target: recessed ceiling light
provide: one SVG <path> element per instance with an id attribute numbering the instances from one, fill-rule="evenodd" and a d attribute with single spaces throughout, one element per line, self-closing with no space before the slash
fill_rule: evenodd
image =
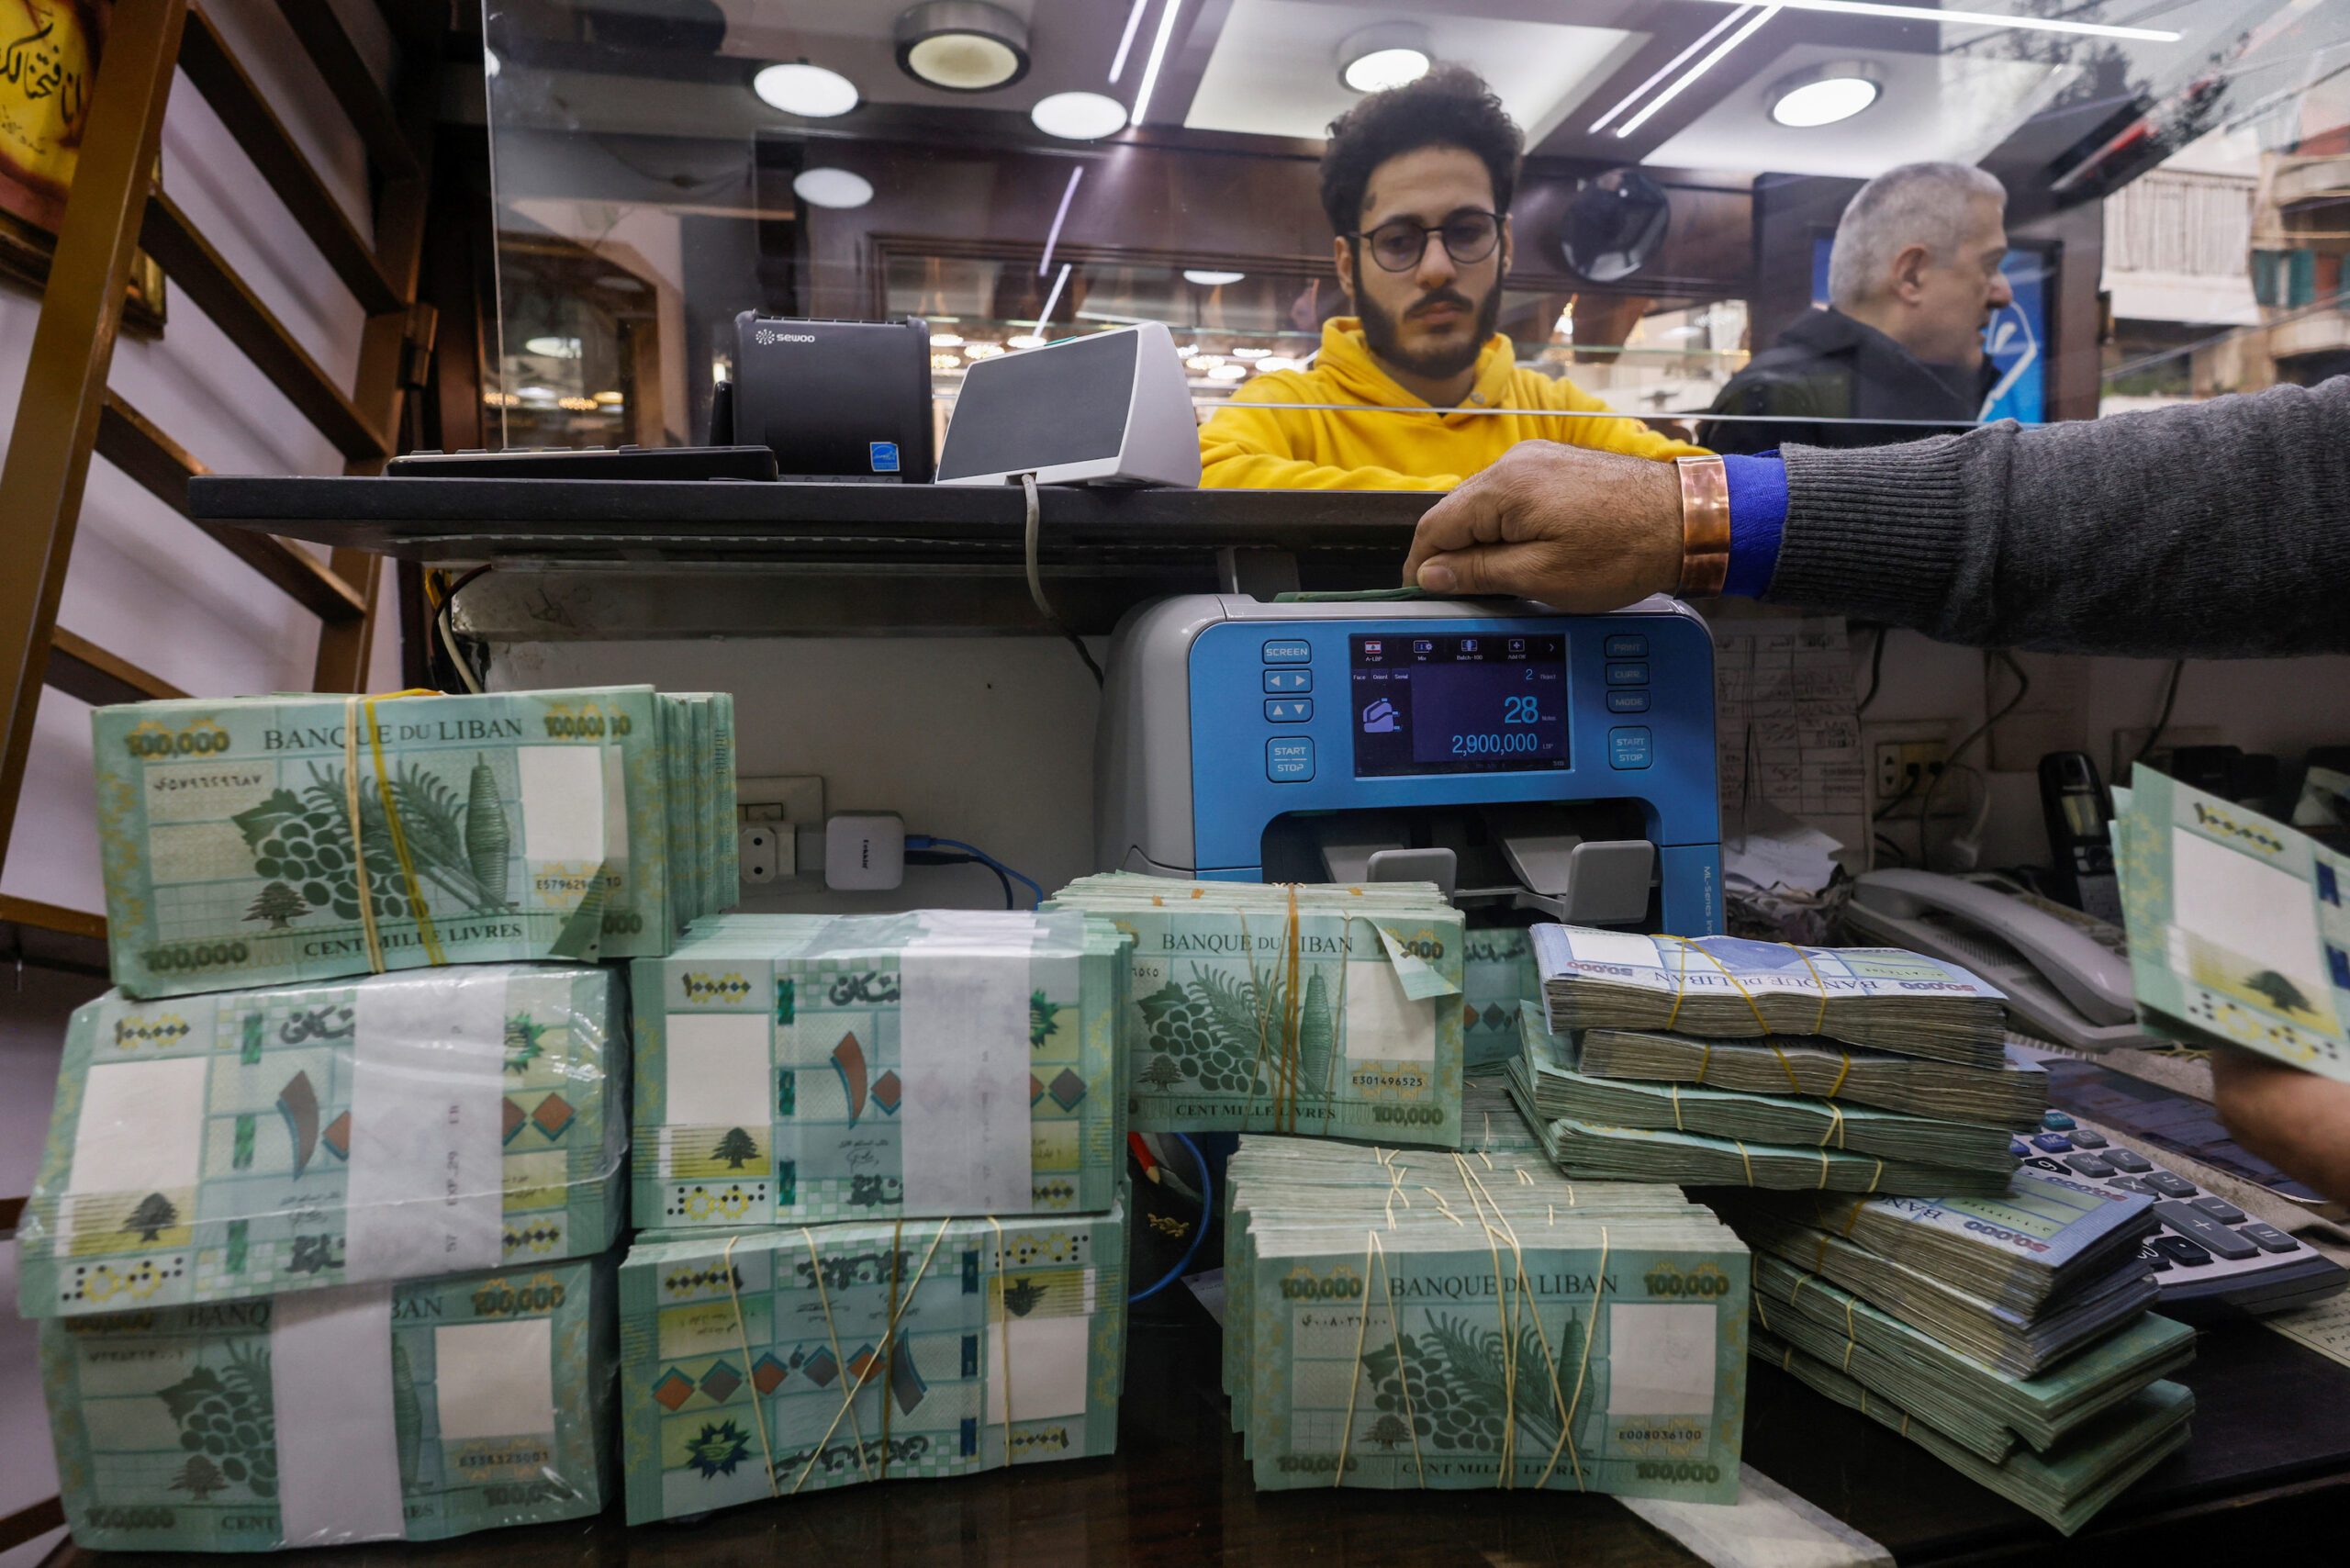
<path id="1" fill-rule="evenodd" d="M 808 118 L 834 118 L 849 112 L 860 102 L 856 87 L 845 76 L 824 68 L 800 62 L 774 64 L 761 69 L 753 79 L 753 91 L 761 100 L 784 112 Z"/>
<path id="2" fill-rule="evenodd" d="M 1243 281 L 1246 275 L 1242 272 L 1202 269 L 1187 269 L 1181 274 L 1185 280 L 1199 286 L 1214 288 Z"/>
<path id="3" fill-rule="evenodd" d="M 599 392 L 593 395 L 593 400 L 598 404 L 607 406 L 615 406 L 622 404 L 625 400 L 623 394 L 616 388 Z"/>
<path id="4" fill-rule="evenodd" d="M 1225 363 L 1217 364 L 1207 372 L 1210 379 L 1221 382 L 1239 381 L 1251 374 L 1249 367 L 1238 364 Z"/>
<path id="5" fill-rule="evenodd" d="M 1775 124 L 1794 129 L 1812 129 L 1835 124 L 1856 116 L 1870 107 L 1881 95 L 1883 72 L 1864 62 L 1846 61 L 1813 67 L 1783 79 L 1770 88 L 1769 113 Z"/>
<path id="6" fill-rule="evenodd" d="M 1043 346 L 1046 341 L 1041 335 L 1034 333 L 1024 333 L 1009 337 L 1006 341 L 1006 347 L 1013 350 L 1026 350 Z"/>
<path id="7" fill-rule="evenodd" d="M 870 203 L 875 192 L 867 180 L 849 171 L 834 167 L 816 167 L 804 170 L 795 176 L 791 185 L 796 194 L 811 205 L 830 208 L 855 208 Z"/>
<path id="8" fill-rule="evenodd" d="M 938 349 L 950 349 L 961 347 L 966 341 L 961 335 L 950 332 L 940 332 L 932 334 L 929 341 L 933 347 Z"/>
<path id="9" fill-rule="evenodd" d="M 535 355 L 569 360 L 581 358 L 583 346 L 579 338 L 554 335 L 535 336 L 526 341 L 524 346 L 526 352 Z"/>
<path id="10" fill-rule="evenodd" d="M 1258 360 L 1265 358 L 1271 354 L 1272 350 L 1263 347 L 1238 347 L 1232 350 L 1233 357 L 1244 360 Z"/>
<path id="11" fill-rule="evenodd" d="M 900 15 L 894 28 L 897 62 L 907 73 L 931 86 L 955 92 L 986 92 L 1021 80 L 1029 68 L 1028 28 L 1019 17 L 985 0 L 926 0 Z"/>
<path id="12" fill-rule="evenodd" d="M 1427 29 L 1413 22 L 1393 22 L 1363 28 L 1348 36 L 1340 45 L 1337 57 L 1340 82 L 1352 91 L 1368 94 L 1401 86 L 1427 73 L 1434 61 Z"/>
<path id="13" fill-rule="evenodd" d="M 1087 92 L 1063 92 L 1045 97 L 1031 109 L 1032 122 L 1043 132 L 1061 139 L 1091 140 L 1114 134 L 1127 124 L 1126 108 L 1117 100 L 1104 95 Z"/>

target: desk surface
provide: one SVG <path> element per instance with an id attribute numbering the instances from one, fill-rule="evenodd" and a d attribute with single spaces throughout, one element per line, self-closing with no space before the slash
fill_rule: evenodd
<path id="1" fill-rule="evenodd" d="M 1686 1568 L 1700 1561 L 1608 1498 L 1549 1493 L 1316 1491 L 1258 1494 L 1242 1464 L 1217 1386 L 1214 1328 L 1191 1298 L 1171 1292 L 1136 1316 L 1117 1456 L 946 1482 L 890 1484 L 733 1509 L 693 1524 L 623 1529 L 614 1512 L 586 1524 L 494 1532 L 432 1546 L 287 1554 L 274 1561 L 342 1566 L 394 1560 L 453 1568 L 546 1562 L 691 1568 L 771 1562 L 802 1568 L 984 1562 L 1016 1568 L 1078 1562 L 1197 1568 L 1212 1563 L 1484 1564 L 1555 1562 L 1615 1568 Z M 2185 1379 L 2199 1394 L 2192 1440 L 2064 1550 L 2077 1562 L 2164 1563 L 2231 1548 L 2290 1560 L 2305 1538 L 2308 1562 L 2338 1560 L 2350 1491 L 2350 1371 L 2253 1324 L 2209 1330 Z M 1892 1551 L 1903 1567 L 2023 1562 L 2061 1544 L 2054 1532 L 1856 1413 L 1835 1405 L 1770 1367 L 1752 1371 L 1746 1462 Z M 66 1548 L 51 1562 L 119 1568 L 134 1559 Z"/>

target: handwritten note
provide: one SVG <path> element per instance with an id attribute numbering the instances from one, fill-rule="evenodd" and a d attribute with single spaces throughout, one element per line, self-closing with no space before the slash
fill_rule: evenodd
<path id="1" fill-rule="evenodd" d="M 1841 617 L 1730 622 L 1716 624 L 1717 730 L 1723 837 L 1727 848 L 1747 830 L 1750 804 L 1759 801 L 1817 826 L 1848 847 L 1863 849 L 1869 841 L 1864 764 L 1846 628 Z"/>

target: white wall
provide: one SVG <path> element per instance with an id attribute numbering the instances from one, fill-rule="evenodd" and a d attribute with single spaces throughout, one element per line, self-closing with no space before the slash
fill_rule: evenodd
<path id="1" fill-rule="evenodd" d="M 308 689 L 318 639 L 317 620 L 103 460 L 94 460 L 59 611 L 59 624 L 198 695 Z M 162 138 L 163 186 L 323 367 L 347 384 L 354 376 L 362 327 L 360 309 L 184 75 L 175 82 Z M 215 471 L 337 474 L 341 457 L 179 292 L 170 289 L 162 339 L 118 341 L 110 386 Z M 105 907 L 98 879 L 87 707 L 54 690 L 45 691 L 0 891 L 91 912 Z M 0 963 L 0 1197 L 28 1193 L 45 1134 L 63 1018 L 97 983 L 34 970 Z M 209 13 L 364 234 L 371 232 L 364 153 L 274 6 L 213 6 Z M 33 1360 L 31 1326 L 16 1320 L 13 1247 L 0 1264 L 0 1516 L 55 1494 Z M 0 433 L 13 425 L 39 300 L 15 286 L 0 286 Z M 389 61 L 390 39 L 370 7 L 337 6 L 380 72 Z M 371 677 L 397 684 L 397 616 L 382 616 Z M 0 1554 L 0 1568 L 37 1561 L 53 1540 Z"/>

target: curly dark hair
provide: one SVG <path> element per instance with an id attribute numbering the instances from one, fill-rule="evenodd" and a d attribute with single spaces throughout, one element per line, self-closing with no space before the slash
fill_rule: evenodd
<path id="1" fill-rule="evenodd" d="M 1523 134 L 1483 79 L 1463 65 L 1445 64 L 1407 84 L 1368 95 L 1331 124 L 1321 168 L 1321 199 L 1335 232 L 1345 236 L 1358 230 L 1371 174 L 1383 162 L 1398 155 L 1430 146 L 1459 147 L 1482 160 L 1490 174 L 1496 212 L 1508 213 L 1523 152 Z"/>

